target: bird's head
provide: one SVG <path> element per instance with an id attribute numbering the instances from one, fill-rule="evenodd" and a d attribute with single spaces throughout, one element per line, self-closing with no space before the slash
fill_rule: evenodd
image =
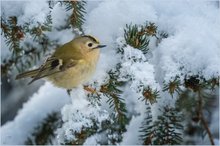
<path id="1" fill-rule="evenodd" d="M 73 42 L 77 47 L 77 48 L 82 50 L 84 52 L 88 52 L 101 48 L 106 47 L 106 45 L 101 45 L 98 39 L 90 35 L 82 35 L 84 36 L 80 36 L 74 39 Z"/>

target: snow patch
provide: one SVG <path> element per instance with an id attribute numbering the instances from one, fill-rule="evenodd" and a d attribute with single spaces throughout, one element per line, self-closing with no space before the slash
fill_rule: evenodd
<path id="1" fill-rule="evenodd" d="M 24 104 L 22 109 L 18 112 L 18 114 L 13 121 L 7 123 L 1 127 L 0 136 L 1 134 L 1 144 L 13 145 L 14 144 L 24 144 L 25 140 L 27 140 L 27 138 L 33 131 L 36 126 L 41 123 L 43 119 L 47 117 L 52 112 L 61 110 L 62 107 L 69 102 L 69 98 L 66 92 L 66 90 L 57 88 L 48 82 L 46 82 L 39 90 L 39 91 L 32 96 L 28 102 Z"/>

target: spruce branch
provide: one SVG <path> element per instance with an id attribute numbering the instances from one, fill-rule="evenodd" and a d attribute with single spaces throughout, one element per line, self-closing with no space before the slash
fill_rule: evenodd
<path id="1" fill-rule="evenodd" d="M 128 124 L 127 123 L 127 118 L 126 114 L 127 110 L 126 111 L 126 106 L 123 100 L 125 99 L 120 98 L 120 94 L 123 92 L 119 89 L 119 87 L 124 85 L 124 82 L 121 82 L 117 81 L 117 77 L 113 72 L 109 72 L 109 76 L 110 78 L 108 83 L 104 85 L 101 86 L 100 92 L 104 94 L 104 95 L 108 97 L 107 103 L 108 102 L 110 106 L 110 108 L 113 108 L 117 114 L 116 115 L 118 121 L 120 125 Z"/>
<path id="2" fill-rule="evenodd" d="M 168 91 L 173 98 L 174 91 L 175 93 L 176 91 L 179 95 L 181 91 L 180 87 L 181 85 L 181 83 L 178 76 L 177 77 L 176 76 L 174 80 L 169 82 L 170 83 L 164 84 L 163 92 L 164 91 Z"/>
<path id="3" fill-rule="evenodd" d="M 135 25 L 129 24 L 131 25 L 126 25 L 125 29 L 124 30 L 124 36 L 126 43 L 127 44 L 142 51 L 143 51 L 144 55 L 145 54 L 148 52 L 149 48 L 148 47 L 149 43 L 150 39 L 149 41 L 149 36 L 141 33 L 144 31 L 144 27 L 142 25 L 140 29 L 138 26 L 139 25 Z"/>
<path id="4" fill-rule="evenodd" d="M 146 23 L 145 27 L 144 25 L 143 27 L 139 33 L 139 35 L 144 35 L 145 34 L 149 36 L 153 36 L 158 37 L 156 36 L 157 30 L 157 25 L 156 27 L 155 23 L 154 23 L 148 22 L 150 23 Z"/>
<path id="5" fill-rule="evenodd" d="M 210 92 L 211 94 L 210 90 L 215 87 L 218 86 L 218 82 L 216 79 L 218 78 L 214 78 L 209 80 L 205 80 L 202 76 L 196 75 L 193 76 L 185 77 L 184 82 L 184 84 L 187 90 L 184 92 L 180 94 L 180 98 L 176 101 L 178 107 L 183 111 L 185 110 L 187 115 L 191 118 L 188 121 L 188 125 L 186 128 L 186 133 L 190 135 L 192 135 L 196 133 L 202 135 L 203 138 L 205 133 L 207 133 L 211 144 L 215 144 L 214 143 L 213 137 L 210 130 L 208 126 L 207 119 L 206 119 L 204 114 L 204 110 L 208 110 L 210 107 L 209 103 L 213 100 L 212 95 L 208 93 Z M 197 127 L 191 122 L 200 124 Z"/>
<path id="6" fill-rule="evenodd" d="M 154 90 L 149 87 L 151 86 L 146 86 L 148 87 L 144 89 L 142 95 L 143 93 L 143 97 L 142 101 L 144 101 L 148 102 L 149 100 L 150 104 L 152 104 L 156 103 L 158 98 L 159 98 L 159 91 L 158 90 Z"/>
<path id="7" fill-rule="evenodd" d="M 219 83 L 220 77 L 218 76 L 219 77 L 214 77 L 211 79 L 207 81 L 208 86 L 210 86 L 210 88 L 212 91 L 217 87 L 219 87 Z"/>
<path id="8" fill-rule="evenodd" d="M 38 22 L 37 21 L 37 25 L 31 28 L 29 27 L 32 22 L 26 22 L 23 27 L 23 28 L 25 32 L 26 33 L 30 33 L 30 34 L 33 38 L 34 41 L 40 41 L 41 38 L 45 38 L 46 37 L 44 32 L 49 31 L 53 30 L 52 29 L 52 18 L 51 13 L 48 13 L 45 20 L 42 24 Z"/>
<path id="9" fill-rule="evenodd" d="M 6 58 L 2 61 L 1 68 L 2 68 L 1 72 L 3 75 L 7 75 L 8 71 L 12 70 L 13 65 L 19 72 L 21 72 L 28 69 L 26 68 L 29 68 L 40 59 L 41 55 L 45 53 L 48 49 L 49 48 L 56 45 L 55 40 L 54 42 L 50 40 L 49 39 L 45 34 L 46 31 L 51 31 L 51 25 L 52 21 L 50 12 L 48 14 L 44 23 L 37 23 L 38 25 L 31 28 L 30 27 L 31 22 L 27 22 L 22 25 L 17 26 L 17 17 L 13 16 L 8 18 L 7 20 L 2 18 L 1 21 L 1 25 L 2 25 L 1 29 L 4 36 L 6 40 L 6 45 L 10 46 L 8 50 L 12 52 L 10 57 Z M 20 42 L 26 35 L 30 35 L 33 39 L 33 41 L 40 45 L 40 49 L 33 46 L 33 44 L 26 42 L 25 42 L 21 47 Z M 25 61 L 24 59 L 25 56 Z"/>
<path id="10" fill-rule="evenodd" d="M 21 39 L 24 38 L 24 33 L 22 29 L 22 26 L 18 25 L 17 22 L 17 18 L 16 16 L 12 16 L 7 19 L 9 20 L 4 20 L 2 16 L 1 19 L 1 29 L 3 34 L 6 39 L 6 45 L 10 46 L 9 47 L 9 50 L 12 51 L 13 56 L 14 56 L 18 55 L 21 51 L 20 44 Z"/>
<path id="11" fill-rule="evenodd" d="M 169 34 L 164 31 L 158 31 L 156 35 L 157 40 L 156 41 L 156 46 L 158 46 L 163 39 L 168 38 L 169 35 L 167 35 Z"/>
<path id="12" fill-rule="evenodd" d="M 201 93 L 201 89 L 199 89 L 198 92 L 198 116 L 201 121 L 201 123 L 204 127 L 207 133 L 211 144 L 214 145 L 215 145 L 213 137 L 210 130 L 208 126 L 208 124 L 205 119 L 203 112 L 203 101 Z"/>
<path id="13" fill-rule="evenodd" d="M 60 3 L 65 5 L 66 9 L 66 11 L 72 10 L 72 14 L 70 16 L 68 22 L 69 20 L 69 25 L 70 25 L 74 28 L 78 28 L 82 33 L 83 31 L 82 26 L 85 20 L 84 15 L 86 14 L 85 7 L 86 1 L 81 1 L 76 0 L 72 1 L 60 1 Z"/>
<path id="14" fill-rule="evenodd" d="M 197 92 L 199 90 L 200 84 L 200 77 L 198 75 L 192 76 L 191 76 L 187 78 L 186 76 L 184 80 L 185 87 L 191 89 L 195 92 Z"/>
<path id="15" fill-rule="evenodd" d="M 152 142 L 152 140 L 154 136 L 154 132 L 152 131 L 153 125 L 152 118 L 152 114 L 151 107 L 147 104 L 146 112 L 145 113 L 146 115 L 143 122 L 142 123 L 142 127 L 141 125 L 139 132 L 142 134 L 138 137 L 140 137 L 140 140 L 142 140 L 144 145 L 150 145 Z"/>
<path id="16" fill-rule="evenodd" d="M 67 141 L 64 143 L 61 144 L 68 145 L 83 145 L 83 144 L 86 140 L 89 137 L 94 134 L 99 132 L 98 129 L 99 131 L 98 122 L 94 119 L 92 119 L 92 126 L 88 127 L 82 127 L 80 131 L 79 132 L 75 131 L 73 131 L 73 134 L 75 138 L 71 141 Z"/>
<path id="17" fill-rule="evenodd" d="M 103 143 L 103 142 L 100 143 L 105 144 L 117 144 L 122 141 L 123 137 L 122 135 L 126 130 L 126 125 L 129 123 L 130 119 L 127 114 L 126 103 L 125 105 L 124 99 L 120 97 L 122 92 L 121 88 L 126 84 L 126 82 L 118 81 L 118 73 L 117 71 L 115 72 L 111 70 L 111 71 L 108 72 L 109 76 L 109 79 L 107 83 L 101 86 L 100 90 L 97 90 L 87 86 L 84 87 L 85 90 L 91 93 L 90 96 L 92 96 L 91 98 L 95 97 L 96 99 L 100 99 L 100 94 L 102 94 L 108 98 L 107 102 L 109 105 L 114 111 L 111 115 L 110 117 L 110 121 L 106 121 L 102 123 L 102 130 L 99 130 L 98 134 L 99 133 L 103 132 L 106 137 L 108 141 Z"/>
<path id="18" fill-rule="evenodd" d="M 122 141 L 122 135 L 126 130 L 126 125 L 129 123 L 130 119 L 127 114 L 126 103 L 125 105 L 124 99 L 123 99 L 120 97 L 122 92 L 121 87 L 124 86 L 125 82 L 120 81 L 116 80 L 118 79 L 117 73 L 111 71 L 108 73 L 110 78 L 107 84 L 101 86 L 100 92 L 108 98 L 107 103 L 109 104 L 110 108 L 113 108 L 115 112 L 113 113 L 112 114 L 110 117 L 113 122 L 107 125 L 107 129 L 105 131 L 109 141 L 108 144 L 116 144 Z"/>
<path id="19" fill-rule="evenodd" d="M 182 116 L 178 110 L 174 108 L 171 108 L 167 106 L 165 106 L 161 111 L 162 115 L 158 116 L 157 120 L 152 123 L 154 124 L 148 124 L 152 121 L 151 120 L 143 127 L 142 128 L 141 132 L 145 134 L 142 135 L 143 141 L 144 139 L 144 144 L 163 145 L 172 145 L 181 144 L 182 140 L 182 133 L 183 127 L 181 123 L 182 119 Z M 149 118 L 151 118 L 150 115 Z"/>

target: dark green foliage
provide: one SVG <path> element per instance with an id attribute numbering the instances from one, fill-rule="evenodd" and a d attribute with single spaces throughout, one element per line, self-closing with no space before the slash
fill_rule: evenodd
<path id="1" fill-rule="evenodd" d="M 55 132 L 57 128 L 61 127 L 62 123 L 61 117 L 60 113 L 55 112 L 50 114 L 43 120 L 43 121 L 40 125 L 35 128 L 34 132 L 33 132 L 31 137 L 28 137 L 28 138 L 25 143 L 27 145 L 41 145 L 52 144 L 54 138 L 55 140 Z"/>
<path id="2" fill-rule="evenodd" d="M 197 92 L 201 90 L 201 89 L 205 89 L 213 91 L 216 87 L 219 87 L 219 76 L 214 77 L 208 80 L 207 80 L 202 76 L 196 75 L 192 75 L 194 76 L 186 76 L 184 80 L 184 84 L 185 88 L 190 89 L 194 92 Z"/>
<path id="3" fill-rule="evenodd" d="M 6 40 L 6 45 L 8 45 L 11 52 L 11 56 L 3 60 L 1 66 L 1 73 L 4 75 L 8 75 L 8 71 L 12 70 L 13 66 L 14 67 L 20 72 L 21 72 L 28 69 L 29 68 L 38 61 L 45 52 L 50 48 L 56 46 L 56 43 L 51 41 L 45 34 L 46 31 L 50 31 L 51 29 L 51 22 L 52 24 L 51 16 L 49 13 L 47 17 L 43 24 L 38 23 L 38 25 L 31 28 L 29 26 L 31 22 L 28 22 L 23 25 L 22 26 L 17 24 L 17 17 L 13 16 L 14 17 L 9 17 L 7 21 L 3 16 L 1 20 L 2 29 L 1 29 L 4 36 Z M 30 35 L 34 42 L 40 46 L 40 48 L 36 48 L 32 44 L 28 42 L 24 42 L 23 45 L 20 45 L 20 41 L 27 35 Z"/>
<path id="4" fill-rule="evenodd" d="M 163 145 L 174 145 L 181 144 L 182 140 L 182 133 L 183 127 L 181 123 L 183 118 L 179 111 L 176 109 L 166 106 L 161 110 L 162 115 L 158 116 L 157 120 L 152 123 L 154 124 L 150 124 L 151 122 L 151 118 L 148 114 L 146 125 L 144 128 L 143 126 L 141 132 L 145 134 L 141 135 L 141 136 L 144 141 L 143 145 L 144 144 Z"/>
<path id="5" fill-rule="evenodd" d="M 204 78 L 197 75 L 198 76 L 190 76 L 185 78 L 184 83 L 186 90 L 181 92 L 180 93 L 178 100 L 176 102 L 176 107 L 180 109 L 181 109 L 186 117 L 184 120 L 187 124 L 184 129 L 184 135 L 188 135 L 189 137 L 196 136 L 194 135 L 204 138 L 207 133 L 208 135 L 211 143 L 213 143 L 213 138 L 212 133 L 208 127 L 211 119 L 211 111 L 213 111 L 216 107 L 215 108 L 216 104 L 215 105 L 217 95 L 211 90 L 215 90 L 213 88 L 217 89 L 218 83 L 218 78 L 213 78 L 209 80 L 205 80 Z M 194 144 L 193 139 L 191 142 L 190 139 L 184 142 L 187 144 Z"/>
<path id="6" fill-rule="evenodd" d="M 1 17 L 1 33 L 5 38 L 6 45 L 10 46 L 9 47 L 9 49 L 12 53 L 11 58 L 6 60 L 7 59 L 3 60 L 3 61 L 1 65 L 1 72 L 3 75 L 7 73 L 7 72 L 11 67 L 17 60 L 17 56 L 21 56 L 22 52 L 22 48 L 20 48 L 20 42 L 23 37 L 24 37 L 24 31 L 22 30 L 22 26 L 21 26 L 17 24 L 17 18 L 16 16 L 12 16 L 7 19 L 9 20 L 5 20 L 4 17 Z M 2 49 L 4 49 L 3 47 Z"/>
<path id="7" fill-rule="evenodd" d="M 165 32 L 164 31 L 160 31 L 159 33 L 158 31 L 157 38 L 163 38 L 161 39 L 168 38 L 169 35 Z"/>
<path id="8" fill-rule="evenodd" d="M 101 131 L 103 131 L 102 135 L 103 134 L 105 136 L 104 141 L 102 139 L 99 143 L 99 144 L 106 145 L 115 145 L 120 143 L 121 141 L 122 143 L 123 137 L 123 133 L 127 131 L 126 129 L 126 125 L 128 125 L 130 120 L 132 119 L 129 117 L 125 117 L 125 118 L 123 123 L 119 123 L 118 119 L 119 118 L 114 116 L 116 115 L 113 115 L 109 118 L 112 120 L 108 121 L 104 121 L 102 126 L 103 126 Z"/>
<path id="9" fill-rule="evenodd" d="M 179 95 L 179 97 L 177 101 L 176 102 L 176 107 L 177 107 L 183 111 L 187 112 L 192 113 L 192 111 L 197 103 L 196 98 L 193 97 L 196 95 L 189 90 L 186 90 L 182 91 Z"/>
<path id="10" fill-rule="evenodd" d="M 152 143 L 151 142 L 153 137 L 152 127 L 153 128 L 152 118 L 152 114 L 151 107 L 150 108 L 149 104 L 147 104 L 146 113 L 144 121 L 142 121 L 142 123 L 140 124 L 142 124 L 139 131 L 141 133 L 140 138 L 141 142 L 142 140 L 144 145 L 148 145 Z"/>
<path id="11" fill-rule="evenodd" d="M 156 37 L 157 39 L 156 33 L 157 35 L 157 27 L 154 23 L 148 22 L 144 25 L 139 26 L 135 24 L 136 25 L 129 24 L 131 25 L 126 25 L 125 29 L 124 30 L 124 37 L 127 45 L 129 45 L 140 50 L 145 54 L 147 53 L 149 49 L 148 47 L 150 40 L 151 37 Z"/>
<path id="12" fill-rule="evenodd" d="M 2 16 L 1 19 L 1 29 L 3 34 L 6 39 L 6 43 L 9 47 L 10 51 L 12 51 L 13 54 L 18 53 L 22 52 L 21 51 L 21 48 L 19 47 L 20 43 L 20 40 L 24 37 L 24 33 L 22 29 L 22 26 L 18 25 L 17 22 L 17 17 L 15 16 L 11 16 L 11 18 L 10 16 L 6 22 Z"/>
<path id="13" fill-rule="evenodd" d="M 173 98 L 174 91 L 175 93 L 176 91 L 179 95 L 181 91 L 180 87 L 181 85 L 181 83 L 178 76 L 177 77 L 176 76 L 174 80 L 169 82 L 170 83 L 164 84 L 163 92 L 164 91 L 168 91 Z"/>
<path id="14" fill-rule="evenodd" d="M 110 78 L 108 83 L 104 85 L 102 85 L 100 92 L 102 92 L 108 98 L 107 102 L 109 103 L 111 109 L 112 107 L 116 113 L 115 114 L 115 120 L 117 120 L 120 125 L 125 125 L 127 120 L 126 113 L 127 112 L 125 102 L 124 104 L 124 99 L 120 98 L 120 95 L 122 92 L 119 88 L 124 85 L 124 82 L 121 82 L 117 81 L 117 77 L 114 72 L 109 72 L 109 76 Z"/>
<path id="15" fill-rule="evenodd" d="M 157 90 L 152 90 L 149 85 L 148 87 L 144 89 L 142 95 L 143 93 L 143 97 L 142 101 L 150 102 L 150 104 L 153 104 L 158 101 L 157 100 L 159 97 L 159 91 Z"/>
<path id="16" fill-rule="evenodd" d="M 198 92 L 196 91 L 200 90 L 201 85 L 200 81 L 201 81 L 200 77 L 198 75 L 194 75 L 196 76 L 185 77 L 184 81 L 185 87 L 191 89 L 195 92 Z"/>
<path id="17" fill-rule="evenodd" d="M 200 127 L 202 126 L 198 124 L 200 120 L 198 116 L 198 100 L 194 97 L 196 97 L 196 93 L 195 93 L 188 89 L 180 93 L 178 100 L 176 102 L 176 107 L 178 107 L 183 113 L 186 118 L 184 118 L 184 122 L 186 122 L 186 125 L 184 129 L 184 135 L 187 135 L 191 137 L 196 135 L 201 136 L 202 133 L 204 133 L 204 128 Z M 186 141 L 185 139 L 184 143 L 187 144 L 194 144 L 193 141 Z"/>
<path id="18" fill-rule="evenodd" d="M 142 34 L 140 33 L 144 31 L 144 27 L 142 26 L 140 29 L 138 25 L 134 25 L 130 24 L 131 25 L 126 25 L 126 28 L 124 30 L 124 36 L 126 43 L 127 44 L 133 47 L 141 50 L 145 55 L 148 51 L 149 49 L 148 47 L 149 43 L 150 39 L 149 41 L 149 36 L 144 34 Z"/>
<path id="19" fill-rule="evenodd" d="M 70 16 L 68 21 L 69 25 L 70 25 L 74 28 L 78 28 L 80 31 L 84 31 L 82 30 L 82 26 L 85 20 L 84 15 L 86 12 L 84 7 L 86 3 L 86 1 L 60 1 L 60 3 L 65 5 L 66 9 L 66 11 L 72 10 L 72 14 Z"/>
<path id="20" fill-rule="evenodd" d="M 27 70 L 33 66 L 33 64 L 36 64 L 39 59 L 49 50 L 58 46 L 56 41 L 52 41 L 47 37 L 45 33 L 52 30 L 52 22 L 51 13 L 48 13 L 44 23 L 37 22 L 37 25 L 30 27 L 33 22 L 26 22 L 22 25 L 17 25 L 17 16 L 11 16 L 6 19 L 3 15 L 1 18 L 1 34 L 4 36 L 6 44 L 9 48 L 10 53 L 11 51 L 11 56 L 3 60 L 1 66 L 1 73 L 6 76 L 14 67 L 20 72 Z M 85 1 L 61 1 L 60 3 L 64 5 L 67 11 L 72 9 L 72 13 L 69 18 L 67 26 L 62 26 L 62 29 L 65 29 L 71 26 L 74 28 L 78 28 L 82 33 L 82 25 L 84 21 L 85 8 L 84 7 L 86 3 Z M 26 42 L 22 43 L 22 46 L 20 43 L 26 36 L 30 37 L 34 43 Z M 52 9 L 56 2 L 48 1 L 48 8 Z M 36 48 L 36 45 L 33 45 L 33 43 L 36 44 L 40 46 L 40 48 Z M 77 31 L 75 33 L 79 34 Z M 1 48 L 4 49 L 6 48 Z"/>
<path id="21" fill-rule="evenodd" d="M 159 116 L 157 121 L 154 124 L 155 129 L 155 133 L 156 137 L 153 143 L 156 144 L 164 145 L 165 144 L 173 144 L 171 145 L 177 144 L 181 144 L 182 140 L 182 131 L 183 127 L 181 123 L 183 118 L 182 115 L 179 114 L 177 110 L 172 108 L 166 107 L 164 107 L 163 115 Z"/>
<path id="22" fill-rule="evenodd" d="M 104 94 L 108 99 L 107 102 L 110 106 L 110 108 L 113 108 L 115 112 L 113 114 L 112 112 L 111 118 L 113 122 L 111 124 L 104 126 L 108 129 L 105 131 L 109 141 L 108 144 L 116 144 L 122 141 L 122 135 L 126 130 L 126 125 L 129 123 L 130 119 L 127 115 L 127 112 L 126 105 L 123 98 L 120 97 L 122 92 L 120 89 L 121 88 L 122 88 L 125 83 L 126 82 L 121 82 L 117 80 L 117 74 L 111 71 L 110 70 L 109 75 L 110 79 L 109 79 L 108 83 L 102 86 L 100 90 L 100 92 Z"/>

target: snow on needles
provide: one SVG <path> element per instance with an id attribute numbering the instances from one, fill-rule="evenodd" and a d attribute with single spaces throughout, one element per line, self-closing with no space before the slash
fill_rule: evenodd
<path id="1" fill-rule="evenodd" d="M 141 96 L 143 91 L 143 88 L 145 88 L 148 86 L 152 88 L 154 90 L 159 90 L 160 88 L 159 84 L 156 83 L 154 73 L 154 67 L 152 64 L 148 63 L 146 58 L 142 51 L 134 48 L 128 45 L 125 47 L 124 48 L 122 47 L 125 41 L 123 38 L 118 38 L 117 41 L 119 47 L 123 48 L 123 54 L 120 61 L 121 63 L 121 67 L 119 71 L 120 72 L 118 81 L 127 81 L 132 80 L 131 83 L 130 88 Z"/>
<path id="2" fill-rule="evenodd" d="M 93 105 L 87 100 L 87 96 L 82 86 L 80 86 L 72 91 L 72 104 L 68 104 L 63 107 L 62 112 L 62 119 L 64 123 L 61 128 L 60 127 L 57 131 L 58 135 L 58 143 L 63 143 L 76 140 L 75 136 L 73 135 L 76 133 L 80 133 L 82 129 L 88 128 L 94 126 L 93 124 L 96 124 L 100 129 L 101 125 L 101 122 L 104 120 L 109 118 L 109 116 L 107 112 L 99 107 L 98 105 Z"/>

